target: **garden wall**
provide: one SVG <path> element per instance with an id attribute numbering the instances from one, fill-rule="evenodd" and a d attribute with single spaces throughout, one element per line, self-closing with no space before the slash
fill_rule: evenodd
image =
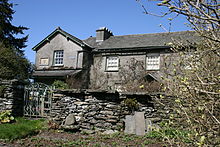
<path id="1" fill-rule="evenodd" d="M 15 116 L 22 116 L 23 114 L 23 105 L 24 83 L 20 81 L 16 80 L 1 80 L 0 78 L 0 112 L 2 111 L 9 110 L 13 112 L 11 113 Z"/>
<path id="2" fill-rule="evenodd" d="M 158 111 L 155 107 L 152 97 L 146 94 L 120 94 L 116 92 L 104 91 L 92 91 L 86 90 L 88 91 L 65 90 L 67 91 L 54 91 L 52 102 L 52 108 L 50 113 L 50 117 L 52 121 L 63 128 L 68 129 L 77 129 L 77 130 L 93 132 L 93 131 L 118 130 L 124 130 L 124 122 L 125 116 L 131 114 L 131 112 L 124 102 L 125 98 L 136 98 L 139 106 L 138 111 L 145 113 L 145 118 L 149 120 L 154 123 L 161 121 L 160 113 L 164 113 L 162 111 Z M 155 106 L 159 108 L 159 104 Z"/>
<path id="3" fill-rule="evenodd" d="M 133 113 L 125 103 L 125 99 L 134 98 L 138 101 L 138 109 L 135 111 L 144 112 L 145 119 L 149 120 L 153 125 L 161 121 L 161 120 L 168 119 L 171 111 L 169 107 L 172 103 L 171 97 L 164 97 L 161 104 L 161 99 L 159 98 L 159 94 L 152 94 L 150 95 L 146 93 L 119 93 L 115 91 L 95 91 L 86 89 L 88 90 L 54 90 L 52 99 L 51 108 L 47 115 L 55 127 L 59 127 L 66 129 L 77 130 L 90 132 L 111 130 L 113 131 L 118 130 L 122 131 L 124 128 L 125 116 Z M 25 84 L 16 80 L 0 80 L 0 111 L 11 110 L 14 116 L 22 116 L 24 107 L 24 86 Z"/>

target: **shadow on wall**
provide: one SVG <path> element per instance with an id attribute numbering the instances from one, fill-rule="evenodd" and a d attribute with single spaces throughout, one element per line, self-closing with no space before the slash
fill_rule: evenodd
<path id="1" fill-rule="evenodd" d="M 66 82 L 69 86 L 69 88 L 74 89 L 87 89 L 89 84 L 89 69 L 85 69 L 73 75 L 68 76 L 66 80 Z"/>
<path id="2" fill-rule="evenodd" d="M 1 93 L 0 98 L 0 111 L 4 111 L 7 110 L 12 111 L 12 115 L 15 116 L 21 116 L 23 115 L 24 101 L 24 90 L 25 82 L 20 81 L 16 80 L 0 80 Z"/>

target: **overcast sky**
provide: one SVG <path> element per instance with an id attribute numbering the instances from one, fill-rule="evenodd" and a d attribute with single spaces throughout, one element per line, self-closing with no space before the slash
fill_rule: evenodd
<path id="1" fill-rule="evenodd" d="M 143 8 L 134 0 L 18 0 L 10 0 L 17 5 L 12 8 L 16 11 L 13 17 L 13 24 L 17 26 L 21 25 L 29 28 L 29 30 L 24 33 L 29 36 L 26 49 L 25 47 L 24 51 L 26 56 L 33 64 L 35 59 L 35 52 L 31 49 L 43 39 L 53 31 L 59 26 L 65 31 L 71 34 L 80 39 L 85 39 L 91 36 L 95 36 L 95 30 L 101 27 L 106 27 L 112 31 L 114 35 L 140 34 L 149 33 L 153 33 L 164 32 L 169 29 L 169 23 L 168 18 L 170 17 L 163 18 L 147 15 L 143 13 Z M 189 30 L 184 23 L 186 22 L 183 17 L 179 17 L 173 21 L 172 20 L 171 31 L 178 31 Z M 145 2 L 143 1 L 147 10 L 149 10 L 155 13 L 161 13 L 162 11 L 161 7 L 157 7 L 154 3 L 149 3 L 145 0 Z M 163 27 L 159 27 L 161 23 Z"/>

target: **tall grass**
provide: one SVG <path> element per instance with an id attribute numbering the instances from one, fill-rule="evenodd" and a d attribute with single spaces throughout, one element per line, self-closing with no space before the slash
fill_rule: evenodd
<path id="1" fill-rule="evenodd" d="M 44 121 L 43 119 L 37 120 L 28 120 L 24 118 L 16 118 L 16 122 L 14 123 L 0 124 L 0 139 L 6 139 L 11 140 L 24 138 L 31 135 L 37 134 L 45 125 Z"/>

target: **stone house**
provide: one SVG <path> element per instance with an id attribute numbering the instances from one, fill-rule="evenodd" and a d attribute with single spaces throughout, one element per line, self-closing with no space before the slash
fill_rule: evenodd
<path id="1" fill-rule="evenodd" d="M 137 87 L 141 85 L 141 81 L 149 82 L 156 81 L 161 81 L 161 76 L 163 76 L 165 64 L 172 61 L 168 60 L 168 58 L 176 54 L 171 50 L 170 44 L 174 39 L 187 40 L 194 40 L 197 35 L 193 32 L 185 31 L 181 32 L 161 33 L 146 34 L 130 35 L 114 36 L 111 31 L 104 27 L 96 30 L 96 37 L 90 37 L 85 40 L 81 40 L 64 31 L 59 27 L 34 47 L 33 50 L 36 51 L 36 63 L 35 61 L 36 68 L 33 74 L 33 77 L 36 82 L 42 82 L 50 85 L 56 79 L 65 80 L 70 83 L 72 88 L 88 88 L 92 89 L 119 90 L 136 86 Z"/>
<path id="2" fill-rule="evenodd" d="M 92 48 L 83 41 L 75 37 L 64 31 L 59 27 L 44 39 L 36 45 L 33 49 L 36 53 L 35 65 L 36 67 L 33 76 L 36 82 L 40 82 L 48 84 L 52 84 L 56 79 L 65 81 L 69 77 L 73 75 L 77 75 L 77 80 L 82 81 L 80 86 L 87 87 L 88 80 L 88 70 L 90 66 L 91 62 L 91 54 Z"/>

